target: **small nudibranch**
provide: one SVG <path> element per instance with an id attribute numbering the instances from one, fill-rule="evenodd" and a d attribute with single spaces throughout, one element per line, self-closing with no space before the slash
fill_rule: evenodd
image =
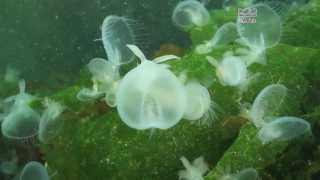
<path id="1" fill-rule="evenodd" d="M 110 15 L 105 18 L 102 24 L 101 29 L 101 33 L 103 45 L 108 57 L 109 61 L 116 66 L 120 66 L 120 65 L 129 63 L 134 60 L 134 55 L 126 46 L 126 44 L 134 44 L 135 42 L 135 38 L 134 29 L 132 25 L 134 21 L 127 18 L 113 15 Z"/>
<path id="2" fill-rule="evenodd" d="M 248 72 L 246 64 L 243 62 L 241 58 L 236 56 L 230 55 L 225 55 L 222 61 L 220 62 L 219 62 L 212 57 L 208 56 L 207 57 L 208 62 L 216 68 L 216 74 L 222 85 L 229 86 L 239 86 L 237 87 L 243 86 L 247 84 L 249 79 L 248 76 Z"/>
<path id="3" fill-rule="evenodd" d="M 250 110 L 249 111 L 248 118 L 254 123 L 257 128 L 260 128 L 266 124 L 269 118 L 272 118 L 276 116 L 279 112 L 284 104 L 285 101 L 287 97 L 288 89 L 284 85 L 280 84 L 270 84 L 262 90 L 261 91 L 257 96 L 254 101 Z"/>
<path id="4" fill-rule="evenodd" d="M 206 41 L 202 44 L 196 46 L 196 52 L 199 54 L 206 54 L 212 51 L 213 49 L 213 48 L 226 45 L 236 40 L 238 36 L 237 27 L 236 29 L 236 24 L 232 22 L 227 22 L 229 23 L 226 23 L 219 28 L 213 37 L 213 38 L 207 41 Z"/>
<path id="5" fill-rule="evenodd" d="M 173 23 L 178 27 L 185 30 L 188 30 L 194 27 L 201 27 L 208 24 L 210 20 L 210 16 L 209 13 L 202 3 L 199 2 L 195 0 L 186 0 L 179 2 L 176 6 L 173 12 L 172 19 Z"/>
<path id="6" fill-rule="evenodd" d="M 295 117 L 280 117 L 266 124 L 262 127 L 258 133 L 258 137 L 262 142 L 264 144 L 268 143 L 272 141 L 288 141 L 303 135 L 310 135 L 312 134 L 311 127 L 309 123 L 303 119 Z"/>
<path id="7" fill-rule="evenodd" d="M 180 159 L 183 165 L 186 169 L 184 170 L 180 170 L 178 174 L 179 178 L 179 179 L 188 180 L 203 180 L 204 178 L 204 174 L 209 170 L 209 166 L 208 165 L 205 161 L 203 156 L 201 156 L 196 159 L 192 162 L 192 165 L 183 155 Z"/>

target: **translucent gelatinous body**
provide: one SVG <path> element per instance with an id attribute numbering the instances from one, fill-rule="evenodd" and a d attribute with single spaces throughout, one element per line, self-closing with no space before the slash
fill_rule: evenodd
<path id="1" fill-rule="evenodd" d="M 279 43 L 281 37 L 282 25 L 280 16 L 271 8 L 265 4 L 256 4 L 244 9 L 247 10 L 257 9 L 257 15 L 255 18 L 256 21 L 253 23 L 245 23 L 246 17 L 238 16 L 237 23 L 237 29 L 240 36 L 245 43 L 252 49 L 263 49 L 272 47 Z"/>
<path id="2" fill-rule="evenodd" d="M 56 102 L 46 98 L 45 102 L 46 108 L 41 117 L 39 127 L 39 133 L 38 135 L 40 142 L 45 143 L 49 143 L 53 138 L 57 136 L 63 125 L 63 120 L 60 116 L 63 111 L 64 111 L 64 107 L 60 104 Z"/>
<path id="3" fill-rule="evenodd" d="M 220 63 L 211 57 L 207 57 L 208 60 L 212 65 L 216 67 L 216 72 L 217 76 L 219 79 L 221 84 L 228 86 L 239 86 L 243 84 L 247 81 L 247 69 L 246 65 L 242 60 L 241 58 L 234 56 L 225 56 L 223 60 Z"/>
<path id="4" fill-rule="evenodd" d="M 311 134 L 311 129 L 310 124 L 306 121 L 302 119 L 295 117 L 280 117 L 264 125 L 261 129 L 258 134 L 259 139 L 263 142 L 261 143 L 267 143 L 271 141 L 288 141 L 302 135 L 309 133 Z"/>
<path id="5" fill-rule="evenodd" d="M 199 2 L 195 0 L 186 0 L 179 3 L 178 3 L 173 12 L 172 19 L 174 24 L 178 27 L 186 30 L 190 29 L 194 27 L 201 27 L 209 23 L 210 17 L 210 16 L 206 8 Z"/>
<path id="6" fill-rule="evenodd" d="M 117 108 L 122 121 L 132 128 L 139 129 L 157 128 L 162 129 L 166 129 L 171 127 L 178 123 L 181 119 L 185 110 L 185 106 L 186 100 L 184 87 L 178 79 L 165 65 L 157 64 L 151 61 L 146 60 L 142 52 L 135 46 L 129 45 L 130 49 L 141 59 L 142 63 L 138 66 L 127 73 L 121 81 L 116 94 Z"/>
<path id="7" fill-rule="evenodd" d="M 208 164 L 205 162 L 203 157 L 201 156 L 193 161 L 192 164 L 184 157 L 181 157 L 180 160 L 181 160 L 183 165 L 186 169 L 187 170 L 180 170 L 178 174 L 179 175 L 179 179 L 188 180 L 202 180 L 204 179 L 203 175 L 209 170 Z"/>
<path id="8" fill-rule="evenodd" d="M 108 84 L 109 83 L 119 79 L 120 75 L 119 74 L 118 68 L 111 63 L 111 62 L 106 60 L 102 58 L 94 58 L 89 62 L 88 67 L 88 68 L 94 79 L 100 83 Z"/>
<path id="9" fill-rule="evenodd" d="M 115 97 L 116 90 L 120 76 L 118 67 L 114 65 L 109 61 L 106 60 L 102 58 L 94 58 L 89 62 L 88 67 L 89 70 L 92 75 L 92 77 L 93 85 L 91 89 L 87 88 L 85 88 L 81 89 L 77 95 L 77 99 L 81 101 L 92 101 L 100 98 L 104 96 L 104 98 L 106 102 L 110 107 L 114 107 L 116 106 Z"/>
<path id="10" fill-rule="evenodd" d="M 266 87 L 258 94 L 253 103 L 253 104 L 249 113 L 249 117 L 257 127 L 261 127 L 267 122 L 268 118 L 271 118 L 277 115 L 281 109 L 282 106 L 285 101 L 287 94 L 287 89 L 284 85 L 280 84 L 271 84 Z"/>
<path id="11" fill-rule="evenodd" d="M 5 116 L 3 122 L 1 125 L 2 134 L 6 137 L 10 139 L 17 140 L 21 140 L 23 141 L 32 138 L 37 135 L 40 118 L 40 115 L 31 108 L 29 107 L 29 103 L 32 101 L 33 97 L 25 92 L 25 82 L 21 80 L 19 84 L 20 92 L 18 95 L 10 97 L 5 100 L 9 102 L 13 100 L 13 104 L 10 108 L 10 110 L 6 117 Z"/>
<path id="12" fill-rule="evenodd" d="M 186 88 L 187 98 L 187 105 L 183 118 L 189 120 L 197 120 L 203 117 L 205 113 L 206 113 L 210 110 L 211 100 L 210 94 L 206 88 L 200 84 L 195 82 L 190 82 L 192 83 L 187 83 L 185 87 Z"/>
<path id="13" fill-rule="evenodd" d="M 112 62 L 113 64 L 117 66 L 122 64 L 126 64 L 130 62 L 134 59 L 134 55 L 133 54 L 126 46 L 126 44 L 133 44 L 135 43 L 135 39 L 133 31 L 131 26 L 130 25 L 129 19 L 122 17 L 111 15 L 112 16 L 107 16 L 104 20 L 101 28 L 102 38 L 103 45 L 108 57 L 108 60 Z"/>
<path id="14" fill-rule="evenodd" d="M 229 22 L 220 27 L 217 31 L 212 39 L 208 41 L 203 44 L 198 45 L 196 48 L 196 52 L 199 54 L 206 54 L 212 51 L 213 48 L 216 47 L 226 45 L 236 40 L 238 36 L 237 28 L 235 23 L 231 22 Z"/>
<path id="15" fill-rule="evenodd" d="M 37 162 L 33 161 L 31 161 L 26 164 L 23 169 L 20 176 L 20 180 L 48 180 L 50 179 L 46 168 L 41 164 Z"/>

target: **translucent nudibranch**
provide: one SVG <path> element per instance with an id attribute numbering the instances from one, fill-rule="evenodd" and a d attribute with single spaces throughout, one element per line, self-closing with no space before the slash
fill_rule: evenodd
<path id="1" fill-rule="evenodd" d="M 281 38 L 282 29 L 282 25 L 281 18 L 272 8 L 265 4 L 259 3 L 261 4 L 256 4 L 249 7 L 243 10 L 256 10 L 257 15 L 256 15 L 254 23 L 247 22 L 248 17 L 238 16 L 237 21 L 237 30 L 241 38 L 241 41 L 251 49 L 246 58 L 249 61 L 248 64 L 251 64 L 255 62 L 260 63 L 265 63 L 265 59 L 264 54 L 265 49 L 273 47 L 278 44 Z"/>
<path id="2" fill-rule="evenodd" d="M 87 88 L 85 88 L 81 89 L 77 95 L 77 98 L 81 101 L 91 101 L 104 97 L 105 100 L 107 104 L 111 107 L 115 107 L 116 105 L 114 97 L 116 92 L 117 86 L 120 79 L 120 76 L 118 67 L 113 65 L 111 62 L 106 60 L 102 58 L 94 58 L 89 62 L 88 67 L 89 70 L 92 75 L 92 79 L 93 85 L 91 89 Z"/>
<path id="3" fill-rule="evenodd" d="M 243 87 L 247 85 L 249 80 L 247 67 L 244 61 L 239 57 L 225 54 L 224 59 L 220 62 L 219 62 L 212 57 L 208 56 L 207 55 L 208 62 L 216 68 L 216 74 L 221 84 L 227 86 L 234 86 Z"/>
<path id="4" fill-rule="evenodd" d="M 311 129 L 310 124 L 306 121 L 300 118 L 294 117 L 280 117 L 264 125 L 260 130 L 258 134 L 258 138 L 265 144 L 270 142 L 271 141 L 288 141 L 298 137 L 306 134 L 311 135 Z"/>
<path id="5" fill-rule="evenodd" d="M 60 115 L 64 111 L 65 107 L 57 102 L 54 101 L 47 98 L 46 97 L 44 104 L 46 108 L 42 114 L 41 117 L 39 127 L 39 132 L 38 137 L 41 143 L 48 143 L 54 138 L 57 136 L 63 125 L 63 120 Z"/>
<path id="6" fill-rule="evenodd" d="M 213 38 L 201 44 L 196 47 L 196 52 L 199 54 L 206 54 L 212 51 L 214 47 L 218 47 L 221 46 L 226 45 L 236 40 L 238 36 L 237 28 L 235 23 L 231 22 L 227 23 L 226 23 L 219 28 L 213 37 Z"/>
<path id="7" fill-rule="evenodd" d="M 49 180 L 50 178 L 48 174 L 47 170 L 41 163 L 33 161 L 31 161 L 26 164 L 23 169 L 20 176 L 20 180 Z"/>
<path id="8" fill-rule="evenodd" d="M 268 121 L 270 118 L 274 118 L 281 109 L 287 97 L 287 93 L 288 91 L 286 87 L 284 85 L 280 84 L 271 84 L 266 87 L 259 93 L 255 99 L 251 108 L 249 111 L 249 116 L 248 118 L 254 123 L 256 127 L 260 128 L 264 126 Z"/>
<path id="9" fill-rule="evenodd" d="M 188 180 L 203 180 L 204 178 L 204 174 L 209 170 L 209 166 L 208 165 L 205 161 L 203 156 L 200 156 L 192 162 L 192 165 L 185 157 L 181 157 L 180 159 L 183 165 L 186 169 L 184 170 L 180 170 L 178 174 L 179 175 L 179 179 Z"/>
<path id="10" fill-rule="evenodd" d="M 10 107 L 10 111 L 3 121 L 1 125 L 1 130 L 3 135 L 7 138 L 12 140 L 16 140 L 20 142 L 27 141 L 34 138 L 38 133 L 38 128 L 40 119 L 40 115 L 29 106 L 34 97 L 30 95 L 25 92 L 25 80 L 20 80 L 19 85 L 20 91 L 18 95 L 7 98 L 5 101 L 13 101 L 13 105 Z"/>
<path id="11" fill-rule="evenodd" d="M 177 59 L 178 57 L 171 55 L 164 56 L 157 58 L 152 61 L 146 59 L 146 58 L 139 48 L 133 45 L 128 45 L 128 48 L 141 60 L 141 64 L 127 73 L 120 82 L 116 95 L 117 109 L 122 121 L 130 127 L 133 128 L 142 130 L 152 128 L 167 129 L 178 123 L 182 118 L 185 111 L 186 97 L 185 89 L 183 85 L 173 73 L 168 69 L 168 65 L 160 64 L 158 63 L 171 59 Z"/>
<path id="12" fill-rule="evenodd" d="M 131 23 L 133 20 L 128 19 L 128 18 L 111 15 L 105 18 L 102 25 L 101 30 L 102 39 L 103 45 L 108 57 L 108 60 L 113 64 L 117 66 L 129 63 L 134 60 L 134 54 L 125 46 L 128 44 L 134 44 L 135 42 L 135 37 Z"/>
<path id="13" fill-rule="evenodd" d="M 212 104 L 210 94 L 207 88 L 201 85 L 200 83 L 191 81 L 193 82 L 189 82 L 185 85 L 187 101 L 186 109 L 184 113 L 183 118 L 191 121 L 199 120 L 202 121 L 203 119 L 203 123 L 210 124 L 211 118 L 214 118 L 214 111 L 210 108 L 212 108 Z"/>
<path id="14" fill-rule="evenodd" d="M 210 20 L 210 16 L 208 11 L 207 10 L 203 5 L 203 4 L 195 0 L 185 0 L 180 2 L 176 5 L 176 6 L 173 12 L 172 19 L 173 23 L 178 27 L 185 30 L 188 30 L 194 27 L 201 27 L 208 24 Z"/>

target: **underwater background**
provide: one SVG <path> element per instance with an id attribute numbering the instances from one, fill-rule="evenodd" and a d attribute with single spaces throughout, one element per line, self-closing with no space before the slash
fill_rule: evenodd
<path id="1" fill-rule="evenodd" d="M 0 119 L 2 123 L 2 133 L 0 139 L 0 180 L 18 179 L 87 180 L 126 180 L 167 180 L 176 179 L 199 180 L 255 179 L 278 180 L 320 180 L 320 56 L 320 0 L 250 1 L 205 0 L 200 2 L 207 10 L 210 17 L 208 22 L 198 27 L 184 28 L 178 27 L 173 21 L 173 12 L 180 0 L 59 0 L 51 1 L 29 0 L 0 0 Z M 109 59 L 101 38 L 101 26 L 105 18 L 111 15 L 125 17 L 131 21 L 136 38 L 135 44 L 150 59 L 169 54 L 180 57 L 180 59 L 162 63 L 170 65 L 170 71 L 179 79 L 185 78 L 203 85 L 210 94 L 214 115 L 209 117 L 210 124 L 193 122 L 183 119 L 172 127 L 165 129 L 154 127 L 150 129 L 139 129 L 130 127 L 120 116 L 117 108 L 100 99 L 85 101 L 79 100 L 78 93 L 86 87 L 92 87 L 92 73 L 88 68 L 91 59 L 98 57 Z M 243 90 L 240 86 L 227 85 L 220 82 L 218 70 L 207 61 L 208 55 L 221 62 L 227 52 L 243 48 L 243 44 L 232 41 L 216 47 L 206 54 L 197 53 L 197 46 L 211 39 L 221 26 L 229 22 L 236 22 L 238 15 L 238 8 L 245 8 L 258 3 L 269 4 L 281 17 L 281 39 L 276 45 L 264 50 L 267 63 L 254 63 L 247 67 L 251 75 L 257 74 Z M 277 96 L 271 103 L 271 109 L 281 103 L 281 107 L 272 112 L 272 118 L 292 116 L 302 118 L 310 127 L 309 132 L 293 139 L 274 141 L 265 144 L 257 135 L 261 130 L 250 117 L 243 115 L 245 110 L 250 109 L 258 94 L 270 84 L 281 84 L 288 88 L 284 102 Z M 37 133 L 18 139 L 7 136 L 5 123 L 14 112 L 21 107 L 27 107 L 20 112 L 36 112 L 35 118 L 57 119 L 46 132 L 49 140 L 44 142 L 38 135 L 38 127 L 32 129 L 28 123 L 8 124 L 18 134 L 29 128 Z M 123 77 L 140 63 L 138 58 L 119 67 L 119 76 Z M 194 163 L 185 163 L 201 157 L 208 169 L 202 173 Z M 31 171 L 27 172 L 26 165 L 31 162 L 38 162 Z M 300 131 L 299 127 L 293 126 L 288 131 L 293 133 Z M 55 111 L 48 110 L 50 102 L 56 107 Z M 30 113 L 22 118 L 32 120 Z M 21 105 L 15 106 L 19 99 Z"/>

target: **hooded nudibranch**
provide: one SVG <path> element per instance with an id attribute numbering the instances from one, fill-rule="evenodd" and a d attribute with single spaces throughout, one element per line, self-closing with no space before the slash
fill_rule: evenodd
<path id="1" fill-rule="evenodd" d="M 102 58 L 94 58 L 89 62 L 88 67 L 89 71 L 92 75 L 92 79 L 93 85 L 91 89 L 87 88 L 85 88 L 81 89 L 77 95 L 77 99 L 81 101 L 92 101 L 100 98 L 104 96 L 104 98 L 107 104 L 111 107 L 115 107 L 116 105 L 113 94 L 114 95 L 116 92 L 116 90 L 120 76 L 118 67 L 113 65 L 111 62 L 106 60 Z"/>
<path id="2" fill-rule="evenodd" d="M 192 165 L 185 157 L 181 157 L 180 159 L 183 165 L 186 169 L 184 170 L 180 170 L 178 174 L 179 176 L 179 180 L 181 179 L 186 180 L 203 180 L 204 178 L 204 174 L 209 170 L 209 166 L 208 165 L 205 161 L 203 156 L 200 156 L 192 162 Z"/>
<path id="3" fill-rule="evenodd" d="M 128 44 L 134 44 L 135 42 L 135 36 L 133 30 L 131 26 L 131 20 L 127 18 L 111 15 L 105 18 L 102 25 L 101 30 L 102 39 L 103 45 L 108 57 L 108 60 L 113 64 L 117 66 L 129 63 L 134 60 L 134 54 L 125 46 Z"/>
<path id="4" fill-rule="evenodd" d="M 249 116 L 248 118 L 254 123 L 256 127 L 260 128 L 264 126 L 267 123 L 268 119 L 275 117 L 280 110 L 284 103 L 286 99 L 288 90 L 284 85 L 280 84 L 271 84 L 264 88 L 257 96 L 254 101 L 250 110 L 249 111 Z"/>
<path id="5" fill-rule="evenodd" d="M 257 15 L 256 15 L 254 23 L 246 22 L 247 21 L 246 17 L 238 16 L 237 23 L 237 30 L 241 38 L 241 41 L 250 48 L 249 55 L 245 58 L 249 61 L 248 64 L 251 64 L 255 62 L 261 63 L 265 63 L 265 57 L 260 56 L 265 56 L 264 52 L 266 48 L 271 48 L 278 44 L 280 40 L 282 31 L 282 26 L 281 17 L 272 8 L 265 4 L 256 4 L 249 7 L 244 10 L 252 10 L 252 9 L 256 10 Z"/>
<path id="6" fill-rule="evenodd" d="M 185 86 L 186 91 L 187 103 L 185 112 L 183 116 L 184 119 L 192 121 L 199 120 L 200 120 L 200 123 L 203 117 L 203 123 L 207 123 L 209 126 L 211 121 L 215 116 L 214 111 L 210 108 L 212 108 L 213 103 L 211 100 L 210 94 L 207 88 L 201 85 L 200 83 L 191 81 L 192 82 L 188 82 Z"/>
<path id="7" fill-rule="evenodd" d="M 46 98 L 43 104 L 47 107 L 41 116 L 39 127 L 39 132 L 38 137 L 41 143 L 48 143 L 54 138 L 57 136 L 63 125 L 63 120 L 60 116 L 63 111 L 64 111 L 65 107 L 57 102 L 54 101 L 47 98 Z"/>
<path id="8" fill-rule="evenodd" d="M 247 85 L 249 80 L 247 67 L 244 61 L 239 57 L 231 55 L 227 55 L 227 52 L 224 56 L 223 61 L 219 62 L 212 57 L 208 56 L 207 55 L 207 59 L 211 65 L 213 65 L 216 69 L 216 74 L 221 84 L 225 86 L 236 86 L 241 88 L 242 89 Z"/>
<path id="9" fill-rule="evenodd" d="M 194 27 L 201 27 L 208 24 L 210 20 L 210 16 L 208 11 L 207 10 L 203 5 L 203 4 L 195 0 L 185 0 L 178 3 L 173 12 L 172 19 L 173 23 L 178 27 L 185 30 L 188 30 Z"/>
<path id="10" fill-rule="evenodd" d="M 12 107 L 10 107 L 10 111 L 3 121 L 1 125 L 1 129 L 2 133 L 6 138 L 20 142 L 24 143 L 23 142 L 31 140 L 38 134 L 38 130 L 40 118 L 40 115 L 29 106 L 29 105 L 34 98 L 30 95 L 25 92 L 25 81 L 21 80 L 19 83 L 19 87 L 20 91 L 18 95 L 7 98 L 6 101 L 13 101 Z"/>
<path id="11" fill-rule="evenodd" d="M 213 48 L 221 46 L 226 45 L 236 40 L 238 36 L 237 28 L 235 23 L 231 22 L 227 23 L 226 23 L 219 28 L 215 34 L 213 38 L 206 42 L 197 46 L 196 48 L 196 52 L 199 54 L 206 54 L 212 51 Z"/>
<path id="12" fill-rule="evenodd" d="M 48 174 L 47 170 L 41 163 L 33 161 L 31 161 L 26 164 L 23 169 L 20 176 L 20 180 L 49 180 L 50 178 Z"/>
<path id="13" fill-rule="evenodd" d="M 302 119 L 295 117 L 280 117 L 266 124 L 262 127 L 258 133 L 258 137 L 262 142 L 264 144 L 268 143 L 271 141 L 288 141 L 302 135 L 309 134 L 311 135 L 311 128 L 310 124 L 306 121 Z"/>
<path id="14" fill-rule="evenodd" d="M 168 69 L 168 65 L 158 64 L 159 63 L 171 59 L 177 59 L 178 57 L 172 55 L 168 55 L 156 58 L 152 61 L 146 59 L 146 58 L 139 48 L 133 45 L 128 45 L 128 48 L 141 60 L 141 64 L 127 73 L 120 82 L 116 95 L 117 109 L 121 119 L 127 125 L 132 128 L 139 129 L 139 130 L 152 128 L 167 129 L 178 123 L 182 118 L 185 111 L 186 99 L 186 95 L 184 86 L 174 74 Z"/>

